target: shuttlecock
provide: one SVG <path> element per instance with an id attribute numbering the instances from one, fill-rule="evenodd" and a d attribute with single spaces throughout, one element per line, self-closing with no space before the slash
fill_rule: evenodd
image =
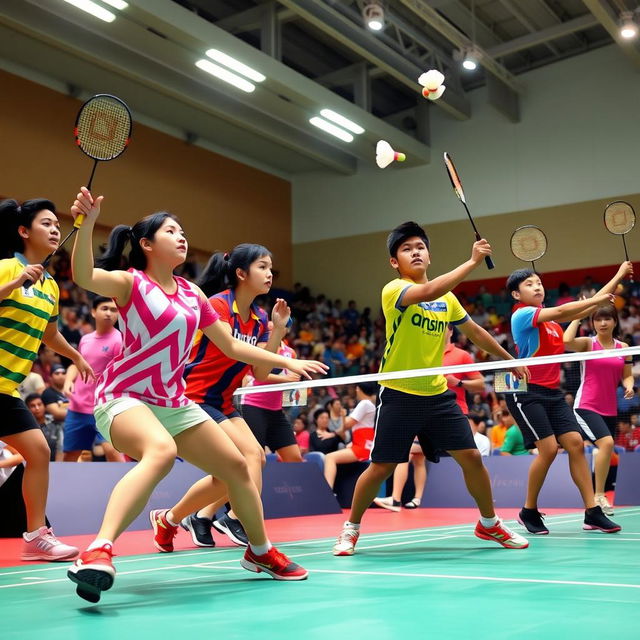
<path id="1" fill-rule="evenodd" d="M 442 96 L 446 88 L 443 84 L 444 76 L 440 71 L 433 69 L 422 74 L 418 79 L 418 83 L 423 86 L 422 95 L 429 100 L 436 100 Z"/>
<path id="2" fill-rule="evenodd" d="M 379 140 L 376 146 L 376 162 L 379 168 L 385 168 L 394 161 L 403 162 L 407 159 L 404 153 L 394 151 L 390 144 L 383 140 Z"/>

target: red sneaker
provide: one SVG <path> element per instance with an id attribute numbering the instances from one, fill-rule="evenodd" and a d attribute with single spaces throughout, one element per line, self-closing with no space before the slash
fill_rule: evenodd
<path id="1" fill-rule="evenodd" d="M 154 532 L 154 544 L 157 549 L 162 552 L 173 552 L 174 548 L 173 540 L 178 531 L 178 526 L 173 526 L 167 521 L 166 516 L 168 509 L 152 510 L 149 515 L 151 524 Z"/>
<path id="2" fill-rule="evenodd" d="M 530 545 L 527 539 L 512 531 L 499 519 L 497 524 L 491 527 L 484 527 L 479 520 L 475 529 L 475 535 L 479 538 L 487 540 L 492 540 L 506 548 L 521 549 L 527 548 Z"/>
<path id="3" fill-rule="evenodd" d="M 240 562 L 245 569 L 258 573 L 265 572 L 272 576 L 276 580 L 305 580 L 308 576 L 308 571 L 292 561 L 284 554 L 273 547 L 265 554 L 258 556 L 253 553 L 249 545 L 246 550 L 243 558 Z"/>
<path id="4" fill-rule="evenodd" d="M 106 544 L 100 547 L 83 552 L 68 570 L 67 575 L 77 586 L 76 591 L 79 596 L 91 602 L 95 603 L 100 600 L 101 592 L 110 589 L 113 584 L 116 571 L 112 562 L 113 551 L 111 545 Z"/>

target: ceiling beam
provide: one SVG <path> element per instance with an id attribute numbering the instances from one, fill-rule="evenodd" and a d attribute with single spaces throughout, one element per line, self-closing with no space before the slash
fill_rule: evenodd
<path id="1" fill-rule="evenodd" d="M 503 43 L 487 49 L 487 52 L 494 58 L 500 58 L 547 42 L 573 33 L 593 27 L 599 24 L 599 20 L 591 14 L 585 14 L 585 15 L 526 35 Z"/>
<path id="2" fill-rule="evenodd" d="M 447 38 L 451 43 L 460 48 L 467 48 L 474 45 L 471 40 L 433 8 L 423 0 L 398 0 L 420 18 Z M 523 93 L 523 86 L 503 65 L 499 63 L 484 50 L 480 49 L 480 58 L 479 62 L 486 70 L 494 75 L 504 84 L 517 93 Z"/>
<path id="3" fill-rule="evenodd" d="M 340 12 L 320 0 L 280 0 L 281 3 L 297 13 L 307 21 L 331 36 L 369 62 L 414 91 L 418 98 L 420 87 L 416 81 L 424 70 L 401 54 L 385 44 L 378 38 Z M 468 119 L 470 115 L 470 104 L 467 97 L 453 91 L 445 93 L 442 99 L 434 103 L 458 119 Z"/>
<path id="4" fill-rule="evenodd" d="M 583 0 L 584 4 L 605 28 L 630 59 L 636 67 L 640 68 L 640 51 L 637 45 L 633 42 L 622 39 L 619 33 L 618 16 L 609 6 L 601 0 Z"/>

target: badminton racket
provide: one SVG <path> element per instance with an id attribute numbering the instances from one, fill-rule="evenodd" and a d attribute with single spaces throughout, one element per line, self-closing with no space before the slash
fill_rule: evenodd
<path id="1" fill-rule="evenodd" d="M 444 161 L 454 192 L 462 203 L 468 216 L 470 222 L 475 233 L 476 240 L 480 240 L 481 238 L 467 205 L 462 185 L 460 178 L 450 155 L 446 152 L 444 152 Z M 485 256 L 485 262 L 488 269 L 493 269 L 495 266 L 490 256 Z"/>
<path id="2" fill-rule="evenodd" d="M 630 203 L 623 201 L 614 201 L 606 206 L 604 213 L 604 222 L 605 226 L 610 233 L 621 236 L 626 260 L 629 261 L 629 257 L 625 237 L 625 235 L 635 227 L 636 218 L 635 211 Z M 633 283 L 633 276 L 631 280 Z"/>
<path id="3" fill-rule="evenodd" d="M 117 97 L 106 94 L 97 94 L 84 103 L 77 114 L 74 130 L 75 141 L 80 150 L 94 161 L 87 187 L 89 191 L 99 162 L 112 160 L 118 157 L 126 150 L 131 136 L 132 126 L 131 114 L 126 104 Z M 46 257 L 42 264 L 46 268 L 55 254 L 76 232 L 83 222 L 85 216 L 81 214 L 75 218 L 73 229 L 59 245 L 57 249 Z M 30 280 L 24 283 L 26 289 L 33 284 Z"/>
<path id="4" fill-rule="evenodd" d="M 534 271 L 536 270 L 535 265 L 535 261 L 543 257 L 546 253 L 548 244 L 546 236 L 540 228 L 534 225 L 526 225 L 516 229 L 513 233 L 510 240 L 510 247 L 513 254 L 516 258 L 524 261 L 531 262 Z"/>

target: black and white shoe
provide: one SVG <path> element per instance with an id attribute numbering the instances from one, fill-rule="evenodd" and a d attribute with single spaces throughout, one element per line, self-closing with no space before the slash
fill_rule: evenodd
<path id="1" fill-rule="evenodd" d="M 537 535 L 545 535 L 549 534 L 549 530 L 544 523 L 543 514 L 536 509 L 531 509 L 523 507 L 519 513 L 517 518 L 518 522 L 526 528 L 528 532 Z"/>
<path id="2" fill-rule="evenodd" d="M 181 527 L 190 533 L 193 542 L 196 546 L 205 547 L 215 547 L 215 542 L 211 534 L 212 520 L 207 518 L 199 517 L 195 514 L 191 514 L 185 518 L 179 523 Z"/>
<path id="3" fill-rule="evenodd" d="M 613 533 L 621 531 L 621 526 L 618 525 L 605 516 L 601 507 L 596 505 L 595 507 L 585 510 L 585 515 L 583 527 L 584 530 L 599 530 L 608 533 Z"/>
<path id="4" fill-rule="evenodd" d="M 213 521 L 213 526 L 218 532 L 226 534 L 232 542 L 239 546 L 248 546 L 249 541 L 246 533 L 240 521 L 231 517 L 227 514 L 218 519 Z"/>

